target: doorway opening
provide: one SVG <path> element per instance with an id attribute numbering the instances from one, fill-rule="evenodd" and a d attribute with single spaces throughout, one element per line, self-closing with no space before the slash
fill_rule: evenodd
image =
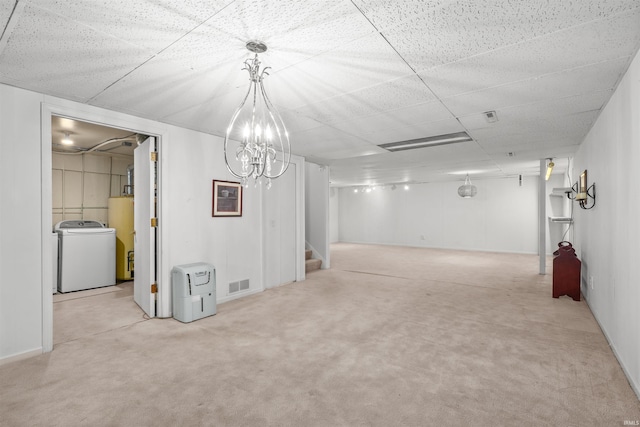
<path id="1" fill-rule="evenodd" d="M 143 133 L 103 124 L 51 114 L 51 218 L 53 270 L 51 291 L 53 295 L 53 314 L 58 321 L 52 334 L 52 345 L 74 339 L 79 335 L 95 334 L 156 315 L 157 264 L 158 172 L 156 138 Z M 141 234 L 146 237 L 143 244 L 139 244 L 137 235 L 142 223 L 147 225 Z M 118 299 L 117 310 L 109 310 L 109 301 Z M 83 233 L 74 234 L 65 227 L 81 227 Z M 83 278 L 73 288 L 67 285 L 73 278 L 77 281 L 79 275 Z M 145 283 L 136 280 L 136 263 Z M 73 244 L 80 244 L 80 253 L 70 251 Z M 87 237 L 100 234 L 100 243 Z M 109 272 L 99 277 L 97 271 L 103 269 Z M 136 196 L 136 183 L 142 192 Z M 71 257 L 76 257 L 73 263 L 68 262 Z M 149 217 L 140 219 L 141 214 Z"/>

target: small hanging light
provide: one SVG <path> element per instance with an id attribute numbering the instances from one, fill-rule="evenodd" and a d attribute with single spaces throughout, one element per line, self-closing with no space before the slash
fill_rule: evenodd
<path id="1" fill-rule="evenodd" d="M 266 51 L 268 47 L 262 42 L 253 40 L 246 43 L 246 48 L 255 54 L 254 58 L 246 60 L 244 70 L 248 70 L 250 83 L 247 93 L 232 117 L 226 131 L 224 143 L 225 162 L 230 173 L 241 180 L 244 187 L 248 186 L 248 179 L 252 177 L 257 185 L 261 176 L 266 178 L 266 187 L 271 188 L 271 180 L 280 176 L 287 170 L 290 160 L 290 147 L 289 136 L 281 117 L 269 99 L 263 86 L 263 80 L 268 74 L 269 66 L 260 70 L 260 62 L 257 55 Z M 229 148 L 230 141 L 236 141 L 240 143 L 237 149 Z"/>
<path id="2" fill-rule="evenodd" d="M 75 143 L 71 139 L 69 135 L 69 132 L 64 132 L 64 136 L 61 140 L 61 143 L 64 145 L 72 145 Z"/>
<path id="3" fill-rule="evenodd" d="M 469 198 L 474 197 L 477 193 L 477 187 L 471 183 L 470 179 L 468 174 L 467 174 L 465 179 L 465 183 L 458 188 L 458 195 L 461 197 L 465 198 Z"/>
<path id="4" fill-rule="evenodd" d="M 553 169 L 555 165 L 552 159 L 550 158 L 548 158 L 548 162 L 547 169 L 545 177 L 546 182 L 547 181 L 549 180 L 552 173 Z"/>

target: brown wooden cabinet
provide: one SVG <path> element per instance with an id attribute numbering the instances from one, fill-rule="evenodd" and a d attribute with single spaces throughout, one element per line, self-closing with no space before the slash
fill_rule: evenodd
<path id="1" fill-rule="evenodd" d="M 558 243 L 559 249 L 554 252 L 553 269 L 553 298 L 557 298 L 564 295 L 570 296 L 574 301 L 580 301 L 580 286 L 581 262 L 577 257 L 571 243 L 565 241 Z"/>

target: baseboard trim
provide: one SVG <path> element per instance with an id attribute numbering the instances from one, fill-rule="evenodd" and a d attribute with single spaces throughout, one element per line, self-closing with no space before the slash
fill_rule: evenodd
<path id="1" fill-rule="evenodd" d="M 611 340 L 606 330 L 600 322 L 598 318 L 592 309 L 588 298 L 583 294 L 586 303 L 595 320 L 606 339 L 612 351 L 623 371 L 632 389 L 635 393 L 640 402 L 640 385 L 635 383 L 635 382 L 629 371 L 623 362 L 618 352 L 616 347 Z"/>
<path id="2" fill-rule="evenodd" d="M 434 249 L 453 250 L 475 252 L 500 253 L 526 255 L 538 255 L 538 252 L 504 250 L 492 249 L 474 248 L 452 247 L 437 246 L 417 245 L 406 243 L 387 243 L 373 242 L 361 241 L 341 240 L 338 242 L 333 242 L 337 244 L 343 243 L 348 244 L 376 245 L 379 246 L 408 247 L 415 248 Z M 549 252 L 548 256 L 551 256 Z"/>
<path id="3" fill-rule="evenodd" d="M 242 298 L 247 296 L 256 294 L 265 291 L 262 289 L 251 290 L 253 291 L 235 293 L 235 295 L 229 296 L 224 297 L 217 300 L 215 304 L 223 304 L 223 303 Z"/>
<path id="4" fill-rule="evenodd" d="M 36 349 L 17 354 L 0 359 L 0 366 L 11 363 L 41 355 L 43 351 L 42 347 Z"/>

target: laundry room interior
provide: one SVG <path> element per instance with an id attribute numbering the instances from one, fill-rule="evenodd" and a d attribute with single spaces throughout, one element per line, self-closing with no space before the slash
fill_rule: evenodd
<path id="1" fill-rule="evenodd" d="M 147 137 L 128 131 L 52 115 L 52 247 L 59 249 L 54 252 L 54 280 L 53 293 L 75 291 L 114 285 L 133 280 L 134 274 L 134 185 L 134 150 L 140 140 Z M 74 279 L 83 282 L 70 288 L 65 282 L 71 280 L 70 273 L 60 271 L 65 255 L 70 258 L 69 249 L 63 248 L 61 228 L 77 229 L 87 227 L 104 227 L 101 233 L 114 228 L 115 242 L 108 245 L 108 257 L 93 246 L 92 239 L 81 248 L 84 254 L 97 254 L 101 259 L 92 261 L 98 266 L 82 273 L 83 277 L 92 276 L 87 281 L 75 275 Z M 95 277 L 100 269 L 109 271 L 109 275 L 102 279 Z"/>

